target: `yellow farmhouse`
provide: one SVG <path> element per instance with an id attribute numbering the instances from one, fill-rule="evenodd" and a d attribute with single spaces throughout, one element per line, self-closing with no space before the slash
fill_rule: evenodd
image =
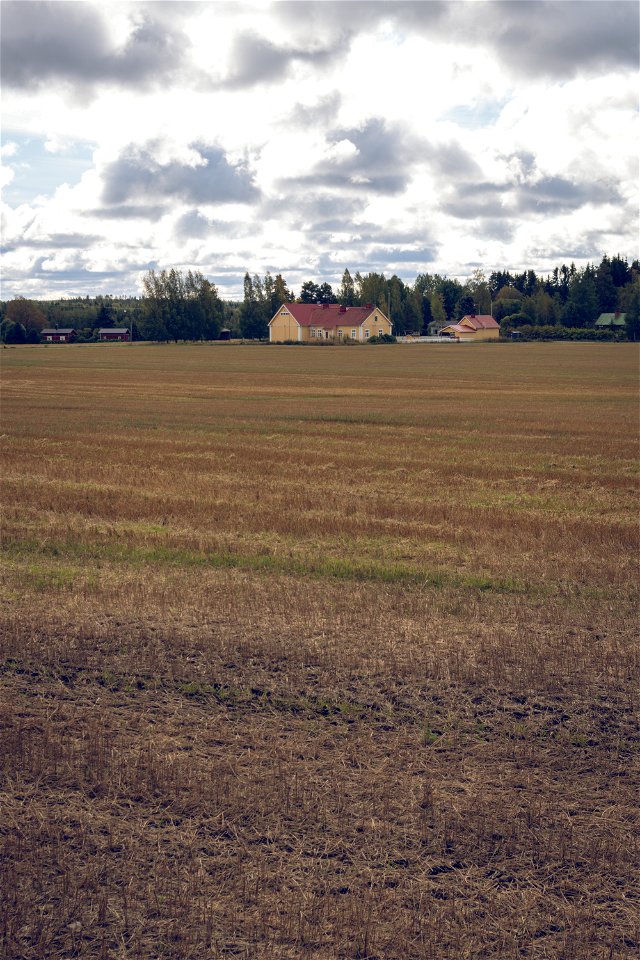
<path id="1" fill-rule="evenodd" d="M 453 336 L 457 339 L 474 341 L 479 340 L 485 340 L 498 339 L 500 332 L 500 326 L 491 315 L 465 315 L 458 323 L 449 325 L 444 327 L 440 330 L 440 335 L 446 335 Z"/>
<path id="2" fill-rule="evenodd" d="M 281 306 L 269 323 L 269 337 L 271 342 L 296 341 L 312 341 L 318 339 L 328 339 L 365 341 L 373 337 L 392 333 L 392 324 L 382 311 L 371 304 L 363 306 L 343 306 L 339 304 L 313 304 L 289 303 Z"/>

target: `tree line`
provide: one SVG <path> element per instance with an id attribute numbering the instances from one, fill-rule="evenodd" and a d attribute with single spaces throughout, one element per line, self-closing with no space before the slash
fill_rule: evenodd
<path id="1" fill-rule="evenodd" d="M 37 342 L 44 326 L 68 326 L 76 328 L 82 340 L 96 339 L 99 327 L 128 326 L 136 339 L 161 340 L 215 340 L 224 326 L 235 336 L 253 339 L 268 338 L 268 322 L 282 303 L 339 303 L 346 306 L 373 304 L 390 317 L 395 334 L 416 333 L 426 335 L 469 314 L 492 314 L 504 331 L 519 330 L 526 335 L 564 337 L 571 331 L 582 331 L 585 336 L 601 313 L 626 313 L 626 328 L 619 335 L 640 339 L 640 262 L 605 255 L 599 264 L 576 268 L 575 264 L 558 266 L 544 278 L 529 269 L 521 273 L 494 270 L 488 277 L 478 268 L 465 283 L 437 274 L 419 273 L 412 283 L 380 273 L 352 274 L 347 267 L 336 290 L 327 282 L 304 281 L 297 298 L 281 274 L 244 274 L 243 301 L 222 300 L 215 285 L 198 271 L 150 270 L 144 276 L 142 298 L 89 297 L 55 301 L 31 301 L 22 297 L 0 304 L 0 338 L 5 342 Z"/>
<path id="2" fill-rule="evenodd" d="M 558 266 L 547 277 L 539 277 L 532 269 L 517 273 L 494 271 L 487 277 L 482 270 L 477 269 L 465 283 L 437 274 L 419 273 L 411 284 L 394 275 L 387 279 L 383 273 L 353 274 L 346 268 L 336 291 L 326 282 L 304 281 L 297 299 L 279 273 L 274 279 L 268 272 L 264 278 L 246 273 L 244 280 L 244 299 L 239 312 L 240 332 L 247 337 L 267 337 L 267 324 L 282 302 L 321 303 L 337 302 L 347 306 L 373 304 L 389 316 L 396 334 L 418 333 L 426 335 L 469 314 L 491 314 L 505 330 L 553 327 L 556 337 L 568 330 L 590 330 L 601 313 L 627 313 L 626 335 L 634 339 L 640 335 L 640 262 L 631 263 L 619 256 L 610 257 L 605 255 L 599 265 L 576 268 L 575 264 Z"/>
<path id="3" fill-rule="evenodd" d="M 39 342 L 41 329 L 67 327 L 76 329 L 79 342 L 97 341 L 99 328 L 125 327 L 131 331 L 134 339 L 153 340 L 187 339 L 192 340 L 217 339 L 221 329 L 239 305 L 220 300 L 215 285 L 197 271 L 164 270 L 157 273 L 151 270 L 143 277 L 143 297 L 86 296 L 52 301 L 32 301 L 20 296 L 0 304 L 0 339 L 9 343 Z"/>

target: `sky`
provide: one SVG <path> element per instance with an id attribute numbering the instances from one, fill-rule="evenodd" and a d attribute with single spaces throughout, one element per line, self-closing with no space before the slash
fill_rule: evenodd
<path id="1" fill-rule="evenodd" d="M 465 279 L 477 269 L 548 272 L 560 264 L 598 262 L 604 254 L 638 257 L 638 94 L 639 6 L 635 1 L 521 0 L 498 2 L 368 2 L 145 2 L 4 0 L 0 5 L 2 108 L 2 299 L 140 294 L 142 277 L 149 269 L 197 269 L 216 284 L 223 298 L 241 298 L 244 272 L 281 274 L 296 294 L 306 279 L 338 285 L 344 270 L 396 274 L 409 283 L 421 272 Z"/>

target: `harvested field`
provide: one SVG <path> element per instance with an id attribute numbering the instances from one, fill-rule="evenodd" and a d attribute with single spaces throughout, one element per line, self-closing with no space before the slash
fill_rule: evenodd
<path id="1" fill-rule="evenodd" d="M 311 960 L 632 959 L 640 952 L 637 576 L 638 540 L 638 353 L 636 345 L 572 343 L 295 348 L 230 344 L 25 347 L 2 350 L 3 551 L 0 656 L 1 956 L 8 958 L 307 958 Z"/>

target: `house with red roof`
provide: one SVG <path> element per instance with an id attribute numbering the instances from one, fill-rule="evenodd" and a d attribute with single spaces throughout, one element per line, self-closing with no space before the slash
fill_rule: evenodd
<path id="1" fill-rule="evenodd" d="M 474 341 L 498 339 L 500 332 L 500 325 L 491 315 L 466 315 L 457 323 L 443 327 L 440 331 L 440 335 L 451 336 L 464 341 Z"/>
<path id="2" fill-rule="evenodd" d="M 336 303 L 326 304 L 285 303 L 281 306 L 269 323 L 269 337 L 271 342 L 295 341 L 300 342 L 312 342 L 320 340 L 330 340 L 343 341 L 350 340 L 363 342 L 380 334 L 392 334 L 392 325 L 390 321 L 380 309 L 370 304 L 362 306 L 345 306 Z"/>

